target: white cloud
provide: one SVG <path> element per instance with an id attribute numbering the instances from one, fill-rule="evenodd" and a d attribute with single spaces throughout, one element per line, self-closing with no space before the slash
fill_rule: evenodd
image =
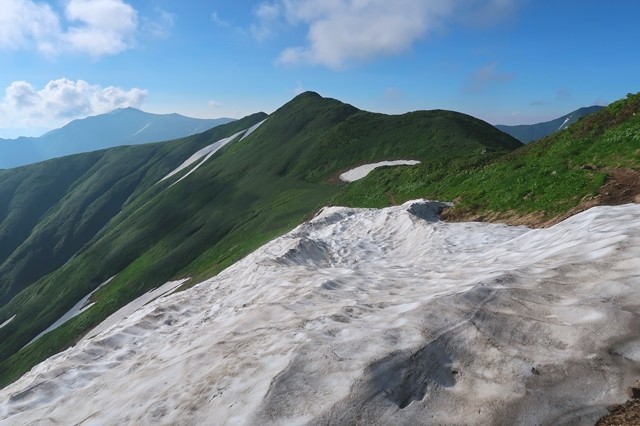
<path id="1" fill-rule="evenodd" d="M 137 88 L 126 90 L 118 87 L 110 86 L 104 88 L 99 85 L 93 85 L 83 80 L 73 81 L 64 78 L 47 82 L 44 88 L 38 90 L 26 81 L 16 81 L 10 84 L 5 90 L 5 96 L 0 102 L 0 108 L 3 112 L 0 122 L 0 127 L 17 128 L 27 128 L 31 127 L 46 128 L 58 127 L 73 119 L 109 112 L 114 109 L 125 107 L 140 107 L 146 98 L 148 91 Z"/>
<path id="2" fill-rule="evenodd" d="M 134 8 L 122 0 L 65 0 L 62 13 L 57 12 L 48 4 L 31 0 L 1 0 L 0 25 L 0 49 L 14 50 L 35 48 L 39 52 L 51 57 L 64 53 L 79 53 L 97 57 L 116 54 L 133 46 L 135 34 L 138 28 L 138 14 Z"/>
<path id="3" fill-rule="evenodd" d="M 61 31 L 59 17 L 48 4 L 38 3 L 28 0 L 2 0 L 0 18 L 0 48 L 10 50 L 16 50 L 24 48 L 33 43 L 40 52 L 47 52 L 53 48 L 53 40 Z"/>
<path id="4" fill-rule="evenodd" d="M 274 34 L 272 29 L 276 20 L 280 17 L 281 11 L 280 5 L 276 3 L 262 2 L 254 10 L 254 14 L 257 18 L 257 22 L 251 25 L 249 29 L 250 34 L 258 41 L 262 42 L 268 39 Z"/>
<path id="5" fill-rule="evenodd" d="M 280 14 L 280 5 L 273 3 L 264 2 L 259 4 L 254 13 L 259 19 L 268 20 L 276 19 Z"/>
<path id="6" fill-rule="evenodd" d="M 387 0 L 325 0 L 321 2 L 314 0 L 279 0 L 269 3 L 264 3 L 255 14 L 264 33 L 271 27 L 265 25 L 265 11 L 281 7 L 284 15 L 289 24 L 308 26 L 306 45 L 289 47 L 282 51 L 278 59 L 280 64 L 297 64 L 304 63 L 324 66 L 335 69 L 343 68 L 354 62 L 360 62 L 370 60 L 380 56 L 392 55 L 408 50 L 418 41 L 435 32 L 441 31 L 449 21 L 455 20 L 477 24 L 486 24 L 503 19 L 510 14 L 515 0 L 397 0 L 392 2 Z"/>

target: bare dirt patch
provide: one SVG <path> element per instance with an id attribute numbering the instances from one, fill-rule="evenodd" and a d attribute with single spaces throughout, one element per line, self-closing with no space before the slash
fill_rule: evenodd
<path id="1" fill-rule="evenodd" d="M 609 408 L 610 414 L 600 419 L 596 424 L 596 426 L 613 426 L 640 425 L 640 387 L 630 387 L 628 393 L 632 399 L 621 405 L 616 405 Z"/>
<path id="2" fill-rule="evenodd" d="M 640 203 L 640 171 L 626 168 L 620 168 L 618 169 L 608 170 L 609 177 L 602 187 L 598 197 L 602 204 L 611 205 L 617 205 L 629 203 Z"/>

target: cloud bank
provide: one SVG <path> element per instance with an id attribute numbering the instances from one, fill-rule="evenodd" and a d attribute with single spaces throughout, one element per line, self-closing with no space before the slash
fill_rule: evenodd
<path id="1" fill-rule="evenodd" d="M 117 108 L 130 107 L 140 107 L 146 99 L 147 91 L 137 88 L 126 90 L 115 86 L 102 87 L 98 85 L 94 85 L 82 80 L 73 81 L 65 78 L 50 81 L 39 91 L 26 81 L 14 81 L 5 90 L 5 95 L 0 102 L 0 127 L 19 128 L 35 127 L 42 128 L 51 128 L 60 126 L 73 119 L 105 113 Z"/>
<path id="2" fill-rule="evenodd" d="M 265 32 L 269 22 L 274 20 L 276 15 L 291 25 L 299 25 L 307 28 L 306 43 L 299 46 L 290 46 L 283 50 L 276 61 L 283 65 L 307 64 L 324 66 L 334 69 L 344 68 L 352 63 L 367 61 L 382 56 L 394 55 L 410 49 L 415 43 L 436 32 L 443 31 L 448 23 L 456 21 L 465 25 L 491 25 L 508 17 L 514 8 L 514 0 L 398 0 L 391 2 L 387 0 L 328 0 L 320 2 L 313 0 L 278 0 L 263 3 L 255 10 L 256 26 Z"/>
<path id="3" fill-rule="evenodd" d="M 65 0 L 61 10 L 55 10 L 49 4 L 32 0 L 2 0 L 2 9 L 0 15 L 0 50 L 35 50 L 48 57 L 54 57 L 64 53 L 86 54 L 95 58 L 119 53 L 134 46 L 136 33 L 140 30 L 138 12 L 129 4 L 122 0 Z M 166 30 L 173 24 L 172 15 L 158 9 L 159 18 L 153 20 L 145 18 L 142 26 L 148 29 L 151 35 L 166 34 Z"/>

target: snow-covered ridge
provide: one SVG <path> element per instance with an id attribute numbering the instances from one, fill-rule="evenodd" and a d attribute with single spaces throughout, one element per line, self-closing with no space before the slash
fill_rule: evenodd
<path id="1" fill-rule="evenodd" d="M 16 383 L 0 391 L 0 423 L 185 424 L 552 424 L 594 424 L 610 404 L 626 399 L 624 388 L 635 381 L 640 357 L 640 312 L 640 205 L 593 208 L 548 229 L 536 229 L 484 223 L 442 223 L 436 217 L 445 204 L 417 201 L 382 210 L 325 207 L 316 218 L 264 246 L 211 279 L 188 290 L 149 303 L 115 325 L 40 364 Z"/>
<path id="2" fill-rule="evenodd" d="M 357 167 L 346 172 L 341 174 L 340 177 L 341 180 L 347 182 L 353 182 L 361 179 L 367 176 L 369 173 L 377 168 L 382 167 L 420 164 L 420 161 L 412 160 L 395 160 L 393 161 L 383 161 L 375 163 L 367 164 Z"/>

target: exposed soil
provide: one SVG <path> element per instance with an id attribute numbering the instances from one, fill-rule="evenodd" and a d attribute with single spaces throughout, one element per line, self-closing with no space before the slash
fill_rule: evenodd
<path id="1" fill-rule="evenodd" d="M 640 425 L 640 387 L 631 387 L 629 390 L 629 395 L 632 399 L 621 405 L 617 405 L 609 408 L 610 414 L 600 419 L 596 424 L 596 426 L 622 426 L 633 425 L 635 426 Z"/>
<path id="2" fill-rule="evenodd" d="M 620 168 L 618 169 L 608 170 L 609 177 L 606 182 L 602 187 L 598 197 L 601 205 L 619 205 L 633 202 L 640 203 L 640 171 L 626 168 Z"/>
<path id="3" fill-rule="evenodd" d="M 600 188 L 598 196 L 592 197 L 586 197 L 580 204 L 564 214 L 551 218 L 547 217 L 541 212 L 525 214 L 512 211 L 497 213 L 474 214 L 456 211 L 455 209 L 447 209 L 441 214 L 441 218 L 446 221 L 456 222 L 461 221 L 478 221 L 507 223 L 513 225 L 525 225 L 536 228 L 542 228 L 551 226 L 569 217 L 598 205 L 618 205 L 630 203 L 640 203 L 640 170 L 624 168 L 602 170 L 608 174 L 607 182 Z"/>

